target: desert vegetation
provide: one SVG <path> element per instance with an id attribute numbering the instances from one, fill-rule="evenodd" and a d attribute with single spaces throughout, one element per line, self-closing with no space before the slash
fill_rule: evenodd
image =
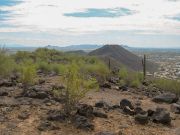
<path id="1" fill-rule="evenodd" d="M 156 110 L 152 110 L 147 106 L 142 106 L 148 102 L 148 105 L 156 105 L 160 102 L 163 102 L 174 105 L 173 107 L 178 108 L 178 96 L 180 93 L 180 82 L 177 80 L 170 80 L 161 78 L 149 77 L 143 77 L 143 73 L 130 69 L 124 65 L 119 67 L 117 69 L 109 68 L 102 59 L 96 56 L 82 55 L 71 53 L 62 52 L 57 50 L 44 48 L 40 48 L 32 52 L 20 51 L 11 55 L 6 49 L 0 49 L 0 98 L 0 109 L 7 106 L 12 107 L 12 113 L 18 112 L 18 119 L 20 119 L 24 122 L 31 117 L 34 125 L 32 133 L 37 130 L 51 134 L 56 134 L 57 129 L 59 133 L 59 127 L 61 127 L 62 134 L 66 134 L 71 129 L 70 134 L 90 134 L 94 133 L 94 130 L 99 131 L 98 127 L 102 127 L 103 124 L 108 129 L 111 129 L 109 125 L 105 122 L 111 119 L 110 124 L 114 124 L 117 129 L 119 122 L 117 121 L 126 121 L 127 124 L 134 119 L 133 126 L 127 125 L 132 128 L 135 124 L 134 130 L 139 130 L 137 124 L 145 125 L 155 123 L 160 123 L 164 125 L 171 125 L 171 119 L 170 114 L 166 109 L 158 108 Z M 6 127 L 8 123 L 4 117 L 5 116 L 9 117 L 10 113 L 5 111 L 5 115 L 1 116 L 0 113 L 0 121 L 3 121 L 4 127 Z M 153 131 L 156 126 L 153 125 L 149 128 L 144 127 L 147 131 L 146 133 Z M 72 129 L 70 125 L 76 128 L 84 130 L 79 131 Z M 165 132 L 164 128 L 160 128 L 159 133 Z M 173 113 L 179 113 L 177 108 Z M 38 116 L 36 120 L 33 120 L 34 116 Z M 56 133 L 48 133 L 53 130 Z M 152 98 L 153 103 L 148 100 Z M 66 124 L 64 125 L 59 125 L 60 123 Z M 102 124 L 96 127 L 98 123 Z M 123 131 L 119 131 L 120 135 Z M 109 102 L 108 104 L 105 100 Z M 124 115 L 129 115 L 128 117 Z"/>

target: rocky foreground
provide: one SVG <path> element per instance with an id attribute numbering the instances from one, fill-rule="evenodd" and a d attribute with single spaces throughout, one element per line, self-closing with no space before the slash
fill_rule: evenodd
<path id="1" fill-rule="evenodd" d="M 139 89 L 130 88 L 126 86 L 120 87 L 116 85 L 117 78 L 110 78 L 108 82 L 102 85 L 99 91 L 90 92 L 81 101 L 74 113 L 74 117 L 70 121 L 67 115 L 62 112 L 62 107 L 63 99 L 55 97 L 52 93 L 52 89 L 62 89 L 63 87 L 59 82 L 58 76 L 43 76 L 36 85 L 23 90 L 22 84 L 15 82 L 16 78 L 14 77 L 9 80 L 0 80 L 0 135 L 55 135 L 53 134 L 62 135 L 180 135 L 180 100 L 177 95 L 170 93 L 166 93 L 153 87 L 150 90 L 146 85 Z"/>

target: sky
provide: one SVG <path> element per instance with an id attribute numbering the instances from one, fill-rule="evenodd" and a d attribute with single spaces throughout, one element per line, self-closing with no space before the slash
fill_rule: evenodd
<path id="1" fill-rule="evenodd" d="M 147 47 L 156 48 L 167 47 L 169 48 L 180 47 L 180 0 L 0 0 L 0 45 L 13 45 L 36 46 L 56 45 L 61 46 L 83 44 L 122 44 L 134 47 Z"/>

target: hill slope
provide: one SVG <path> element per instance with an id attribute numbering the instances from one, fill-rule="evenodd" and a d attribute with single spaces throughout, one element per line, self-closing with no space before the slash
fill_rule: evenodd
<path id="1" fill-rule="evenodd" d="M 112 67 L 123 65 L 130 69 L 137 71 L 142 71 L 142 58 L 137 56 L 134 54 L 130 52 L 122 47 L 118 45 L 106 45 L 102 47 L 89 53 L 89 55 L 92 55 L 97 56 L 104 60 L 107 63 L 109 60 L 110 58 Z M 152 72 L 156 70 L 157 69 L 157 65 L 151 62 L 147 61 L 147 70 L 150 72 Z"/>

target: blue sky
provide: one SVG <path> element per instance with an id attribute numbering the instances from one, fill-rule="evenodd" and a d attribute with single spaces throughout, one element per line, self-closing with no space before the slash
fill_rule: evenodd
<path id="1" fill-rule="evenodd" d="M 20 44 L 30 46 L 45 46 L 49 44 L 62 46 L 74 44 L 123 44 L 136 47 L 180 47 L 180 0 L 125 0 L 102 0 L 78 0 L 72 0 L 74 1 L 66 0 L 0 0 L 0 44 Z"/>

